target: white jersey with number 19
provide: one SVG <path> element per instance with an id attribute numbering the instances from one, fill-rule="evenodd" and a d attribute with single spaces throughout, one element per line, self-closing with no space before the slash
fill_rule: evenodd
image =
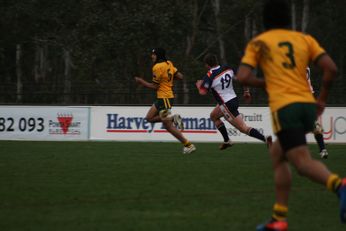
<path id="1" fill-rule="evenodd" d="M 234 72 L 233 71 L 230 67 L 224 66 L 217 66 L 212 68 L 211 68 L 203 79 L 201 86 L 202 87 L 208 90 L 211 90 L 214 97 L 219 104 L 223 104 L 236 97 L 237 97 L 234 91 L 232 81 L 234 76 Z"/>

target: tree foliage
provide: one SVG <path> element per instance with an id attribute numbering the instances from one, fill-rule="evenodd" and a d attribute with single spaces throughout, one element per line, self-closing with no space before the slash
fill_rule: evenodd
<path id="1" fill-rule="evenodd" d="M 261 1 L 249 0 L 238 1 L 232 0 L 193 0 L 189 1 L 177 0 L 168 1 L 156 0 L 146 2 L 135 0 L 114 1 L 96 0 L 25 0 L 3 0 L 0 4 L 0 33 L 0 77 L 2 82 L 0 98 L 1 103 L 48 104 L 72 104 L 127 104 L 152 103 L 153 92 L 134 86 L 133 75 L 143 76 L 150 81 L 151 67 L 150 50 L 155 47 L 166 47 L 168 56 L 185 75 L 185 81 L 176 85 L 177 99 L 179 103 L 189 104 L 212 103 L 209 99 L 197 97 L 194 82 L 203 75 L 205 71 L 201 60 L 206 51 L 224 55 L 223 60 L 237 69 L 245 44 L 250 38 L 263 31 L 261 23 Z M 318 39 L 335 60 L 340 70 L 336 88 L 330 102 L 337 104 L 346 104 L 345 95 L 346 82 L 343 78 L 345 64 L 346 32 L 343 27 L 346 22 L 346 17 L 343 11 L 344 4 L 342 0 L 331 1 L 327 0 L 306 1 L 290 0 L 295 6 L 297 29 L 301 29 L 303 17 L 307 26 L 306 30 Z M 265 103 L 265 94 L 259 90 L 254 90 L 255 103 Z M 304 4 L 309 4 L 308 18 L 302 16 Z M 320 85 L 317 77 L 313 82 L 315 88 Z M 17 88 L 20 81 L 23 85 L 22 89 Z M 22 75 L 18 76 L 19 67 Z M 315 70 L 314 75 L 319 76 Z M 20 66 L 16 60 L 20 61 Z"/>

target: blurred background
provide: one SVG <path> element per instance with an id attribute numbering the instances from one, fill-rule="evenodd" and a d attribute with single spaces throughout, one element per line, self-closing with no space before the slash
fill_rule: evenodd
<path id="1" fill-rule="evenodd" d="M 129 0 L 118 1 L 106 0 L 0 0 L 0 104 L 35 105 L 131 105 L 152 104 L 156 92 L 135 85 L 133 77 L 140 76 L 151 81 L 151 65 L 150 52 L 153 47 L 164 47 L 167 51 L 167 56 L 185 76 L 184 81 L 177 81 L 175 87 L 176 105 L 202 105 L 215 104 L 211 97 L 199 97 L 193 83 L 204 75 L 206 71 L 202 62 L 203 56 L 208 52 L 218 53 L 221 63 L 227 63 L 236 69 L 239 64 L 245 44 L 254 36 L 263 31 L 261 16 L 261 1 L 255 0 L 170 0 L 153 0 L 149 1 Z M 346 26 L 345 0 L 291 0 L 293 28 L 313 35 L 329 53 L 338 65 L 339 72 L 329 100 L 329 106 L 346 106 L 345 56 L 346 46 Z M 252 89 L 253 101 L 252 105 L 267 105 L 266 95 L 262 90 Z M 312 66 L 312 83 L 318 94 L 321 78 L 319 71 Z M 235 84 L 237 93 L 241 94 L 241 86 Z"/>

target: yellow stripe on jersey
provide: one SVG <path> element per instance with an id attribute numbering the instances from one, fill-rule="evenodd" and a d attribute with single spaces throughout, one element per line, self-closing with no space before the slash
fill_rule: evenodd
<path id="1" fill-rule="evenodd" d="M 171 106 L 170 102 L 168 98 L 166 98 L 167 103 L 169 110 L 171 107 Z"/>
<path id="2" fill-rule="evenodd" d="M 263 33 L 251 40 L 246 47 L 245 54 L 241 61 L 244 64 L 254 67 L 260 66 L 265 76 L 266 87 L 269 97 L 269 105 L 272 112 L 276 111 L 281 108 L 291 103 L 300 102 L 313 103 L 315 100 L 311 92 L 306 76 L 306 68 L 310 61 L 314 61 L 325 52 L 313 37 L 296 31 L 281 29 L 274 29 Z"/>
<path id="3" fill-rule="evenodd" d="M 170 103 L 168 99 L 169 98 L 166 98 L 167 106 L 168 109 L 171 108 Z"/>
<path id="4" fill-rule="evenodd" d="M 171 61 L 166 61 L 158 63 L 157 63 L 153 66 L 152 71 L 153 77 L 152 81 L 158 84 L 159 84 L 159 88 L 157 90 L 157 98 L 174 98 L 173 90 L 172 89 L 173 85 L 174 75 L 177 71 L 177 69 L 176 69 Z"/>
<path id="5" fill-rule="evenodd" d="M 277 112 L 273 112 L 272 115 L 272 122 L 273 130 L 275 134 L 279 132 L 281 129 L 281 125 L 278 117 L 278 113 Z"/>
<path id="6" fill-rule="evenodd" d="M 165 109 L 167 109 L 166 98 L 161 99 L 163 100 L 164 105 Z"/>

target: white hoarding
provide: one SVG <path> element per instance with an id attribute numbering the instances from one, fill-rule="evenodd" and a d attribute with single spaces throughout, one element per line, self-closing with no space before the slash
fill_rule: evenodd
<path id="1" fill-rule="evenodd" d="M 105 140 L 128 141 L 176 141 L 176 139 L 163 128 L 161 123 L 152 124 L 145 120 L 145 116 L 150 106 L 125 106 L 103 107 L 66 107 L 32 106 L 0 106 L 0 140 Z M 173 113 L 178 113 L 182 115 L 185 129 L 183 133 L 188 139 L 194 142 L 221 142 L 222 138 L 212 121 L 210 120 L 209 115 L 214 107 L 174 107 Z M 324 128 L 324 138 L 327 143 L 346 143 L 346 108 L 327 108 L 322 116 L 319 120 Z M 248 126 L 256 128 L 262 133 L 266 135 L 273 135 L 272 131 L 270 113 L 268 107 L 240 107 L 239 110 Z M 261 142 L 242 133 L 226 122 L 225 121 L 231 139 L 236 142 Z M 309 133 L 308 138 L 308 142 L 315 142 L 313 135 Z"/>
<path id="2" fill-rule="evenodd" d="M 88 140 L 89 136 L 89 107 L 55 107 L 33 106 L 0 106 L 0 140 Z"/>
<path id="3" fill-rule="evenodd" d="M 346 108 L 336 107 L 328 107 L 324 112 L 321 118 L 319 118 L 319 122 L 321 123 L 324 130 L 324 139 L 326 143 L 346 143 Z M 312 135 L 309 135 L 308 140 L 310 141 L 314 140 Z"/>
<path id="4" fill-rule="evenodd" d="M 170 134 L 162 127 L 162 123 L 157 123 L 153 124 L 146 121 L 145 116 L 150 107 L 135 107 L 128 106 L 124 107 L 91 107 L 91 139 L 96 140 L 146 141 L 176 141 L 174 137 Z M 189 140 L 201 142 L 221 142 L 222 138 L 214 124 L 208 116 L 214 107 L 174 107 L 172 113 L 178 113 L 182 115 L 185 129 L 183 133 Z M 262 133 L 266 135 L 272 134 L 271 123 L 269 117 L 270 116 L 268 108 L 249 107 L 238 109 L 242 114 L 245 121 L 249 126 L 256 128 Z M 225 123 L 229 130 L 229 135 L 233 141 L 246 142 L 258 142 L 253 138 L 241 133 L 226 122 Z"/>
<path id="5" fill-rule="evenodd" d="M 122 106 L 116 107 L 91 107 L 91 129 L 90 140 L 97 140 L 139 141 L 176 141 L 174 137 L 170 134 L 162 127 L 162 123 L 153 124 L 146 121 L 145 116 L 150 107 Z M 174 107 L 173 113 L 178 113 L 182 115 L 185 128 L 183 134 L 190 140 L 196 142 L 221 142 L 222 138 L 212 121 L 210 120 L 209 115 L 214 107 Z M 324 128 L 324 136 L 326 143 L 346 143 L 346 108 L 327 108 L 320 120 Z M 244 120 L 248 126 L 258 129 L 263 135 L 273 135 L 272 131 L 270 110 L 266 107 L 240 107 L 239 111 L 242 115 Z M 241 133 L 227 122 L 224 122 L 227 128 L 231 139 L 236 142 L 260 142 L 260 141 Z M 315 142 L 313 135 L 309 133 L 308 138 L 308 142 Z"/>

